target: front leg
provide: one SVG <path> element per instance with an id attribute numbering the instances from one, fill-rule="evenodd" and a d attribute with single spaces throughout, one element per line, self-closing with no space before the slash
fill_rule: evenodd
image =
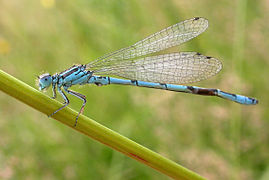
<path id="1" fill-rule="evenodd" d="M 53 96 L 51 98 L 55 99 L 56 97 L 56 84 L 52 84 L 52 88 Z"/>
<path id="2" fill-rule="evenodd" d="M 60 93 L 63 98 L 65 102 L 63 104 L 65 105 L 61 107 L 54 112 L 47 117 L 49 117 L 53 116 L 53 115 L 64 108 L 69 105 L 69 101 L 65 94 L 64 93 L 59 86 L 57 89 L 59 93 Z"/>

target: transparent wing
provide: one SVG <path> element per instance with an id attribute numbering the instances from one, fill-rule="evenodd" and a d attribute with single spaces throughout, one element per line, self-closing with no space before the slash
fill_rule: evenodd
<path id="1" fill-rule="evenodd" d="M 118 64 L 114 66 L 101 68 L 98 70 L 94 71 L 94 75 L 113 75 L 133 80 L 138 80 L 150 82 L 164 83 L 181 84 L 190 83 L 200 81 L 208 78 L 216 74 L 221 70 L 222 66 L 220 61 L 212 57 L 205 56 L 195 52 L 182 52 L 178 53 L 173 53 L 154 56 L 140 58 L 127 61 L 123 61 Z"/>
<path id="2" fill-rule="evenodd" d="M 156 52 L 175 46 L 179 45 L 197 36 L 206 30 L 208 26 L 208 22 L 207 19 L 198 17 L 183 21 L 171 26 L 156 33 L 138 42 L 131 46 L 119 50 L 109 54 L 101 57 L 92 62 L 87 65 L 87 68 L 91 70 L 99 69 L 101 67 L 108 67 L 121 62 L 124 61 L 142 56 Z"/>

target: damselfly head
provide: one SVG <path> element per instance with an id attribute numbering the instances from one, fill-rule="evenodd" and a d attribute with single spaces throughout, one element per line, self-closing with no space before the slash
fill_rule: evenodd
<path id="1" fill-rule="evenodd" d="M 39 76 L 38 77 L 39 83 L 38 81 L 39 90 L 43 90 L 47 88 L 51 85 L 52 81 L 52 78 L 50 74 L 46 73 L 44 74 L 43 74 Z"/>

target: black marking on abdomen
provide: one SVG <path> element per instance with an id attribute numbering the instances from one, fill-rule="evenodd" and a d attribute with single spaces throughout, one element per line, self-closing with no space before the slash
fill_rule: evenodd
<path id="1" fill-rule="evenodd" d="M 165 87 L 166 90 L 168 90 L 167 84 L 165 83 L 159 83 L 160 85 Z"/>
<path id="2" fill-rule="evenodd" d="M 194 87 L 190 86 L 187 86 L 187 90 L 188 89 L 193 92 L 194 91 Z"/>
<path id="3" fill-rule="evenodd" d="M 248 98 L 251 99 L 252 103 L 255 103 L 255 101 L 257 105 L 259 102 L 258 100 L 253 98 Z"/>
<path id="4" fill-rule="evenodd" d="M 138 85 L 138 81 L 136 80 L 131 80 L 131 83 L 135 84 L 134 83 L 136 84 L 136 86 L 140 86 Z"/>

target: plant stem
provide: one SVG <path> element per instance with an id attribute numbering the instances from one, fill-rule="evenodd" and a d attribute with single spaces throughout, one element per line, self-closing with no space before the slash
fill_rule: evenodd
<path id="1" fill-rule="evenodd" d="M 77 131 L 86 135 L 132 158 L 157 170 L 164 174 L 176 179 L 188 180 L 205 179 L 197 174 L 158 154 L 115 132 L 109 129 L 89 118 L 83 115 L 80 116 L 76 127 L 73 127 L 77 113 L 73 110 L 67 107 L 55 114 L 53 118 Z M 59 102 L 50 98 L 44 94 L 35 89 L 19 80 L 4 72 L 0 70 L 0 90 L 13 97 L 32 107 L 37 110 L 47 115 L 51 114 L 55 110 L 63 105 Z"/>

